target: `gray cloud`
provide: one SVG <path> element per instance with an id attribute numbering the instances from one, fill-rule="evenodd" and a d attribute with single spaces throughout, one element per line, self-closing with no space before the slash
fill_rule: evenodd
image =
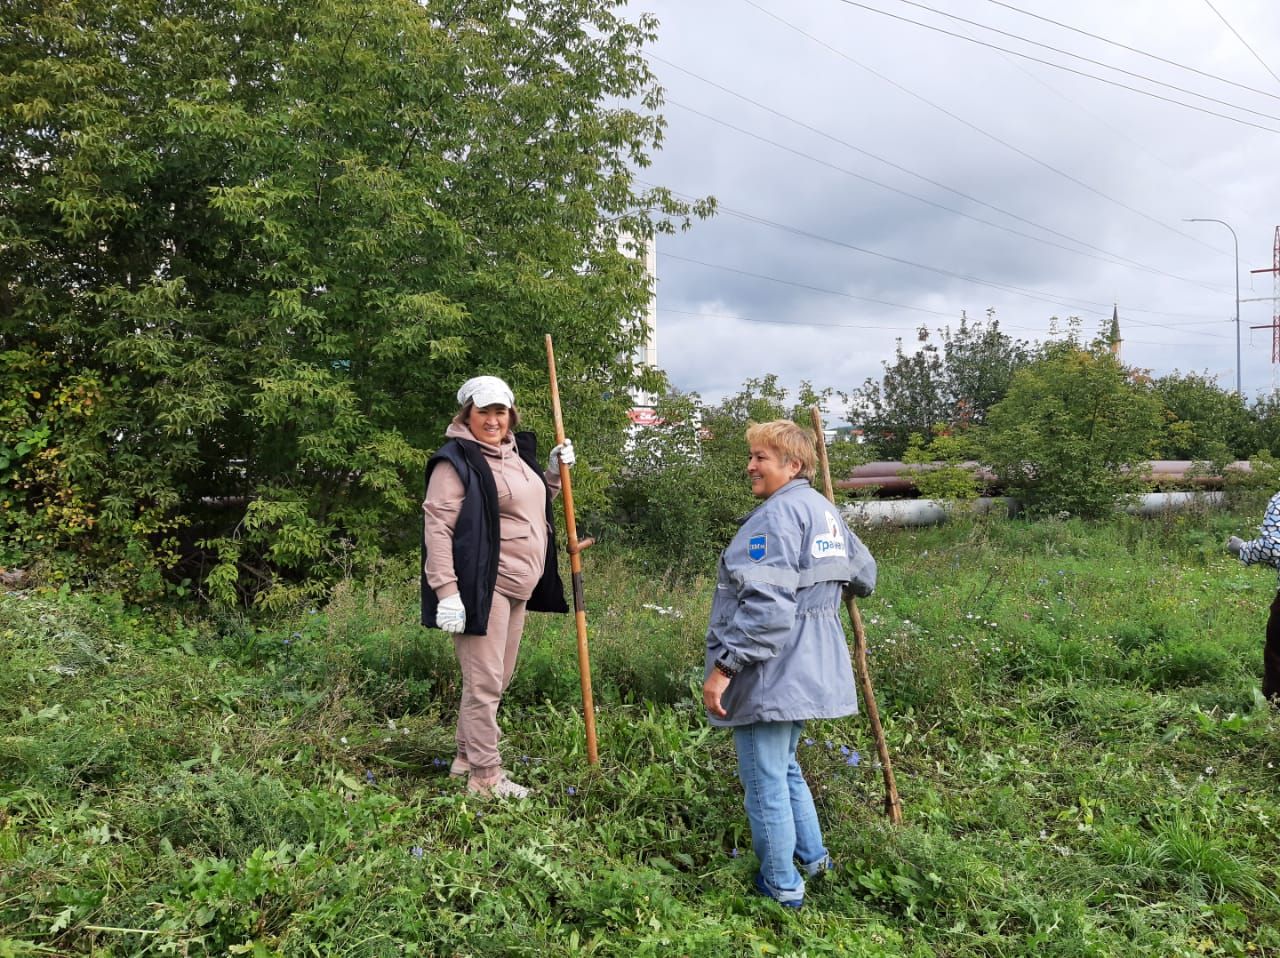
<path id="1" fill-rule="evenodd" d="M 1051 316 L 1081 315 L 1088 334 L 1119 304 L 1127 362 L 1156 371 L 1206 370 L 1234 386 L 1235 354 L 1232 236 L 1216 223 L 1182 223 L 1184 216 L 1228 220 L 1240 237 L 1241 297 L 1269 296 L 1274 281 L 1247 271 L 1271 265 L 1272 241 L 1280 213 L 1280 137 L 903 24 L 830 0 L 754 0 L 848 56 L 991 135 L 975 131 L 763 13 L 747 0 L 646 0 L 633 6 L 658 13 L 663 25 L 654 54 L 830 135 L 803 129 L 659 61 L 652 63 L 669 94 L 667 143 L 645 178 L 808 233 L 993 284 L 982 285 L 725 215 L 659 243 L 659 360 L 677 386 L 717 399 L 751 377 L 774 371 L 793 389 L 802 379 L 847 389 L 878 373 L 901 335 L 910 349 L 919 323 L 936 328 L 993 307 L 1007 331 L 1026 338 L 1044 337 Z M 1272 94 L 1266 96 L 1218 83 L 1044 24 L 982 0 L 952 0 L 938 8 L 1280 117 L 1280 88 L 1204 5 L 1085 0 L 1053 15 L 1061 21 Z M 1250 396 L 1273 388 L 1269 330 L 1250 332 L 1247 326 L 1271 322 L 1272 303 L 1243 303 L 1244 389 Z M 1256 50 L 1280 60 L 1280 9 L 1261 0 L 1235 0 L 1222 10 Z M 834 137 L 1028 220 L 1172 276 L 1067 252 L 1074 243 L 860 155 Z M 852 171 L 948 207 L 1049 241 L 1036 242 L 868 184 L 840 170 Z M 868 0 L 883 9 L 1012 47 L 1018 45 L 889 0 Z M 817 159 L 806 159 L 673 104 L 680 103 Z M 807 285 L 935 311 L 936 315 L 830 295 Z M 1280 131 L 1280 123 L 1180 96 Z M 1035 56 L 1070 63 L 1064 56 L 1020 46 Z M 695 265 L 689 259 L 733 267 L 738 273 Z M 744 273 L 765 274 L 797 285 L 769 282 Z"/>

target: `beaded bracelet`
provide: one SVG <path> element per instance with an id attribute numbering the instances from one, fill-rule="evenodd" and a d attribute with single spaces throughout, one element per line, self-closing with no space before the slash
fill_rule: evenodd
<path id="1" fill-rule="evenodd" d="M 719 660 L 718 660 L 713 663 L 713 667 L 721 674 L 727 678 L 732 679 L 738 674 L 738 670 L 733 669 Z"/>

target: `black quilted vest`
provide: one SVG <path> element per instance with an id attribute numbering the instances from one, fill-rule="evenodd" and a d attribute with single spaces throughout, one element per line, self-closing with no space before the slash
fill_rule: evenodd
<path id="1" fill-rule="evenodd" d="M 495 480 L 478 442 L 452 438 L 429 459 L 425 474 L 428 484 L 434 468 L 442 462 L 448 462 L 460 477 L 465 491 L 453 537 L 453 564 L 466 616 L 465 634 L 485 635 L 496 583 L 501 537 Z M 549 531 L 543 573 L 526 605 L 530 612 L 568 612 L 557 563 L 551 496 L 548 489 L 545 515 Z M 422 544 L 421 601 L 421 623 L 427 627 L 436 627 L 437 598 L 426 577 L 427 544 L 424 530 Z M 539 478 L 544 474 L 536 459 L 536 438 L 532 432 L 517 432 L 515 436 L 517 453 Z"/>

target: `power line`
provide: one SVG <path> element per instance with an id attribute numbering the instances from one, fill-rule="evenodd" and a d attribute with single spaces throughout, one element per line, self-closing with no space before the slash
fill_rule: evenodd
<path id="1" fill-rule="evenodd" d="M 728 122 L 721 118 L 701 111 L 675 100 L 667 99 L 667 104 L 683 109 L 747 136 L 881 188 L 997 229 L 1079 255 L 1116 265 L 1123 265 L 1211 290 L 1221 290 L 1229 288 L 1219 284 L 1211 284 L 1174 274 L 1109 251 L 982 200 L 875 154 L 720 84 L 650 52 L 648 58 L 665 64 L 728 94 L 846 148 L 969 201 L 1100 254 L 1096 256 L 955 209 L 836 165 Z"/>
<path id="2" fill-rule="evenodd" d="M 1141 264 L 1120 262 L 1120 258 L 1108 254 L 1105 258 L 994 222 L 892 186 L 750 131 L 713 115 L 696 109 L 678 101 L 668 98 L 665 104 L 679 108 L 764 143 L 843 174 L 954 215 L 977 222 L 1022 238 L 1045 244 L 1054 248 L 1114 265 L 1132 265 L 1145 271 L 1183 280 L 1183 277 L 1178 277 Z M 1193 280 L 1184 280 L 1195 285 L 1206 285 Z"/>
<path id="3" fill-rule="evenodd" d="M 753 213 L 717 203 L 717 212 L 727 214 L 742 220 L 895 263 L 923 270 L 966 282 L 1010 292 L 1051 305 L 1076 309 L 1104 317 L 1115 305 L 1074 297 L 1047 297 L 1034 290 L 972 276 L 894 256 L 763 217 Z M 1176 316 L 1214 322 L 1221 321 L 1201 314 L 1182 314 L 1127 305 L 1126 310 L 1170 317 Z M 1131 319 L 1130 321 L 1143 326 L 1174 329 L 1174 325 Z M 672 195 L 689 200 L 696 199 L 689 194 L 667 188 Z M 749 272 L 694 261 L 701 264 L 757 276 Z M 643 186 L 656 187 L 653 183 L 637 177 L 635 181 Z M 681 260 L 673 253 L 662 253 Z M 1205 323 L 1193 323 L 1188 325 L 1202 325 Z"/>
<path id="4" fill-rule="evenodd" d="M 838 0 L 838 2 L 972 43 L 981 46 L 1016 56 L 1057 69 L 1209 115 L 1268 132 L 1280 134 L 1280 130 L 1167 97 L 1157 93 L 1075 69 L 1064 64 L 1040 58 L 936 26 L 895 14 L 852 0 Z M 1279 117 L 1225 102 L 1115 67 L 1097 64 L 1106 68 L 1216 103 L 1222 104 L 1239 111 L 1278 121 Z M 1029 40 L 1023 40 L 1034 45 L 1045 46 Z M 1091 62 L 1074 54 L 1065 54 Z M 986 27 L 994 32 L 1002 32 L 994 28 Z M 940 15 L 951 17 L 948 13 Z"/>
<path id="5" fill-rule="evenodd" d="M 1047 304 L 1066 307 L 1105 316 L 1114 305 L 1073 297 L 1053 296 L 1047 297 L 1039 292 L 1018 286 L 985 279 L 893 256 L 761 217 L 747 212 L 720 205 L 718 211 L 761 225 L 865 254 L 899 264 L 916 268 L 966 282 L 1014 293 Z M 1167 324 L 1130 320 L 1140 325 L 1171 329 Z M 1129 310 L 1152 313 L 1156 312 L 1129 306 Z"/>
<path id="6" fill-rule="evenodd" d="M 1204 183 L 1183 169 L 1178 169 L 1145 145 L 1062 91 L 1024 66 L 1006 58 L 1006 62 L 1029 79 L 1091 118 L 1113 135 L 1125 140 L 1135 150 L 1144 154 L 1162 166 L 1167 172 L 1181 176 L 1207 194 L 1215 194 L 1221 202 L 1237 211 L 1243 220 L 1251 220 L 1255 214 L 1245 214 L 1242 209 L 1217 188 Z M 1198 283 L 1205 289 L 1230 290 L 1229 285 Z"/>
<path id="7" fill-rule="evenodd" d="M 1254 57 L 1273 78 L 1280 82 L 1280 78 L 1276 74 L 1261 57 L 1235 29 L 1217 9 L 1210 0 L 1204 0 L 1209 7 Z"/>
<path id="8" fill-rule="evenodd" d="M 753 0 L 742 0 L 747 4 L 886 83 L 979 134 L 1087 191 L 1096 195 L 1191 242 L 1225 256 L 1233 256 L 1231 252 L 1223 250 L 1200 238 L 1177 229 L 1142 211 L 1137 209 L 997 136 L 897 82 L 889 77 L 862 63 L 848 54 L 766 8 Z"/>
<path id="9" fill-rule="evenodd" d="M 862 296 L 846 292 L 780 278 L 725 265 L 712 263 L 672 253 L 659 248 L 659 255 L 667 259 L 672 259 L 708 268 L 764 280 L 775 283 L 855 300 L 888 306 L 894 308 L 953 318 L 953 314 L 941 311 Z"/>
<path id="10" fill-rule="evenodd" d="M 764 319 L 733 314 L 716 313 L 678 309 L 670 307 L 658 307 L 658 312 L 662 313 L 712 319 L 724 319 L 751 323 L 792 327 L 810 327 L 907 332 L 900 327 L 863 324 L 822 322 L 805 319 L 796 320 Z M 1139 345 L 1168 346 L 1206 346 L 1204 343 L 1157 341 L 1146 341 L 1125 339 L 1124 342 Z M 1049 332 L 1038 328 L 1001 324 L 1003 328 L 1036 335 L 1047 336 Z M 938 314 L 953 317 L 949 314 Z"/>
<path id="11" fill-rule="evenodd" d="M 1280 116 L 1265 113 L 1156 79 L 1150 76 L 1118 67 L 1010 32 L 946 12 L 912 0 L 898 0 L 898 2 L 962 23 L 1112 71 L 1187 95 L 1256 116 L 1280 122 Z M 1080 72 L 1060 64 L 1032 57 L 961 34 L 884 11 L 853 0 L 838 0 L 847 5 L 854 6 L 963 40 L 1006 52 L 1103 82 L 1110 83 L 1147 95 L 1154 95 L 1147 91 L 1126 86 L 1104 78 Z M 1193 105 L 1178 103 L 1191 109 L 1202 109 Z M 1224 116 L 1211 111 L 1204 111 L 1216 116 Z M 1238 122 L 1244 122 L 1232 117 L 1223 117 Z M 1173 104 L 1180 101 L 1167 100 Z"/>
<path id="12" fill-rule="evenodd" d="M 1001 0 L 986 0 L 988 2 L 1032 18 L 1148 58 L 1255 94 L 1280 100 L 1279 95 L 1203 71 L 1187 65 L 1128 45 L 1012 5 Z"/>
<path id="13" fill-rule="evenodd" d="M 1203 70 L 1190 67 L 1186 64 L 1149 53 L 1145 50 L 1140 50 L 1136 47 L 1123 44 L 1118 40 L 1113 40 L 1074 26 L 1069 23 L 1063 23 L 1050 17 L 1044 17 L 1040 14 L 1031 12 L 1014 5 L 1004 3 L 1004 0 L 987 0 L 987 3 L 995 4 L 1013 12 L 1022 14 L 1026 17 L 1039 20 L 1044 23 L 1051 23 L 1056 27 L 1061 27 L 1079 35 L 1101 41 L 1105 44 L 1118 47 L 1122 50 L 1127 50 L 1131 53 L 1165 64 L 1182 69 L 1208 79 L 1214 79 L 1218 82 L 1255 93 L 1259 96 L 1270 96 L 1272 100 L 1280 100 L 1280 95 L 1249 86 L 1245 83 L 1237 83 L 1232 79 L 1217 76 L 1212 73 L 1207 73 Z"/>
<path id="14" fill-rule="evenodd" d="M 712 313 L 663 307 L 658 307 L 658 312 L 699 317 L 726 319 L 754 323 L 790 326 L 813 326 L 827 328 L 838 328 L 900 332 L 905 332 L 901 326 L 891 326 L 822 322 L 807 320 L 793 320 L 763 319 L 731 314 Z M 937 313 L 952 318 L 951 314 Z"/>
<path id="15" fill-rule="evenodd" d="M 1049 297 L 1023 287 L 1001 283 L 907 260 L 777 222 L 743 211 L 720 205 L 717 211 L 754 223 L 896 263 L 982 286 L 1016 294 L 1040 302 L 1105 317 L 1110 307 L 1106 304 L 1073 297 Z M 896 307 L 944 315 L 951 315 L 916 307 L 836 291 L 735 268 L 679 256 L 660 250 L 660 255 L 716 269 L 764 279 L 778 283 Z M 1134 319 L 1130 321 L 1141 326 L 1174 329 L 1171 325 Z M 1213 333 L 1200 333 L 1199 335 L 1214 337 Z M 1155 312 L 1150 310 L 1141 310 L 1131 307 L 1134 311 Z"/>

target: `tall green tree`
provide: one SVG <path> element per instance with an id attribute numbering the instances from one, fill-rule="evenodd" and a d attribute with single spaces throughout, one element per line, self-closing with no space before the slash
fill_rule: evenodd
<path id="1" fill-rule="evenodd" d="M 1241 397 L 1220 387 L 1215 380 L 1203 374 L 1175 372 L 1155 379 L 1150 386 L 1164 407 L 1165 427 L 1156 458 L 1220 462 L 1248 458 L 1258 451 L 1253 421 Z"/>
<path id="2" fill-rule="evenodd" d="M 648 283 L 632 247 L 709 209 L 681 204 L 663 189 L 639 190 L 632 177 L 661 142 L 660 90 L 640 51 L 657 29 L 653 19 L 623 20 L 616 0 L 526 0 L 516 7 L 484 0 L 227 0 L 13 0 L 0 13 L 0 477 L 6 500 L 0 532 L 23 549 L 74 544 L 84 556 L 130 575 L 179 563 L 225 598 L 238 589 L 282 600 L 286 582 L 312 591 L 341 563 L 414 542 L 424 452 L 438 444 L 459 381 L 482 371 L 509 377 L 532 425 L 546 425 L 544 332 L 555 335 L 565 404 L 581 420 L 615 423 L 619 448 L 627 396 L 639 374 L 627 357 L 641 340 Z"/>
<path id="3" fill-rule="evenodd" d="M 1007 489 L 1034 514 L 1106 515 L 1124 495 L 1140 490 L 1145 478 L 1142 463 L 1151 457 L 1163 426 L 1162 405 L 1148 389 L 1134 382 L 1129 371 L 1101 346 L 1085 348 L 1072 339 L 1046 345 L 1042 358 L 1015 373 L 1006 396 L 991 409 L 980 439 L 983 460 L 1003 479 Z"/>
<path id="4" fill-rule="evenodd" d="M 850 398 L 850 418 L 887 459 L 900 458 L 910 443 L 912 434 L 931 435 L 938 425 L 956 433 L 983 422 L 990 407 L 1004 396 L 1014 371 L 1028 363 L 1034 353 L 1027 343 L 1003 334 L 993 312 L 988 313 L 987 321 L 971 323 L 963 313 L 957 328 L 944 327 L 934 342 L 926 326 L 918 330 L 919 349 L 908 354 L 899 339 L 893 363 L 884 362 L 884 374 L 879 383 L 869 377 Z"/>

